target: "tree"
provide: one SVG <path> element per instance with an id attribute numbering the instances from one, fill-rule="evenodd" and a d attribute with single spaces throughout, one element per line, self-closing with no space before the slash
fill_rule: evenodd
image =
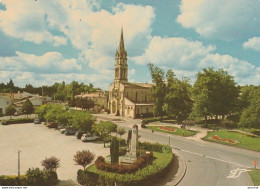
<path id="1" fill-rule="evenodd" d="M 117 125 L 114 123 L 110 121 L 100 121 L 100 123 L 94 125 L 92 129 L 93 131 L 98 133 L 102 139 L 104 143 L 104 148 L 105 146 L 105 144 L 106 138 L 107 140 L 111 133 L 111 132 L 116 131 Z"/>
<path id="2" fill-rule="evenodd" d="M 9 105 L 6 109 L 6 115 L 10 116 L 10 119 L 13 118 L 11 116 L 13 116 L 15 114 L 16 110 L 16 109 L 13 105 Z"/>
<path id="3" fill-rule="evenodd" d="M 259 99 L 260 93 L 260 86 L 256 87 L 250 86 L 252 87 L 248 87 L 243 91 L 241 96 L 240 101 L 243 101 L 239 104 L 243 104 L 244 105 L 240 107 L 244 107 L 241 112 L 241 116 L 238 124 L 240 127 L 251 128 L 260 128 L 260 97 Z"/>
<path id="4" fill-rule="evenodd" d="M 28 114 L 32 114 L 34 111 L 34 107 L 32 103 L 28 98 L 23 104 L 22 108 L 22 112 L 26 114 L 27 114 L 27 118 L 28 116 Z"/>
<path id="5" fill-rule="evenodd" d="M 119 161 L 119 143 L 117 139 L 115 138 L 117 137 L 113 137 L 111 143 L 110 148 L 111 164 L 117 164 Z"/>
<path id="6" fill-rule="evenodd" d="M 78 165 L 84 166 L 83 167 L 85 171 L 86 166 L 90 164 L 94 159 L 95 155 L 88 150 L 83 150 L 81 151 L 76 151 L 78 152 L 74 155 L 74 159 L 73 159 L 76 163 Z"/>
<path id="7" fill-rule="evenodd" d="M 70 123 L 73 127 L 77 128 L 82 131 L 86 133 L 89 132 L 91 132 L 92 127 L 94 124 L 96 120 L 94 116 L 86 112 L 79 111 L 75 111 L 71 114 L 72 118 L 71 120 L 70 118 Z"/>
<path id="8" fill-rule="evenodd" d="M 235 110 L 237 103 L 239 92 L 238 88 L 235 83 L 232 76 L 228 75 L 227 72 L 222 69 L 215 71 L 211 68 L 203 69 L 203 72 L 199 72 L 197 75 L 197 79 L 195 83 L 192 91 L 193 95 L 194 103 L 192 115 L 196 117 L 205 117 L 205 124 L 207 124 L 207 116 L 215 115 L 218 120 L 218 115 L 222 115 L 222 119 L 226 115 L 231 114 Z"/>
<path id="9" fill-rule="evenodd" d="M 121 135 L 124 135 L 126 131 L 125 132 L 125 128 L 121 127 L 118 127 L 117 130 L 117 132 L 120 136 L 121 138 Z"/>
<path id="10" fill-rule="evenodd" d="M 47 157 L 41 162 L 42 166 L 46 169 L 52 171 L 56 171 L 58 167 L 59 169 L 60 165 L 60 159 L 57 158 L 53 156 L 48 158 Z"/>
<path id="11" fill-rule="evenodd" d="M 164 107 L 168 115 L 173 116 L 178 122 L 182 122 L 183 120 L 187 119 L 189 115 L 191 112 L 193 103 L 191 97 L 191 86 L 188 79 L 178 80 L 175 76 L 172 70 L 168 70 L 167 75 L 166 73 L 167 81 L 167 90 Z"/>
<path id="12" fill-rule="evenodd" d="M 164 101 L 166 93 L 166 86 L 164 80 L 164 71 L 158 67 L 153 65 L 154 64 L 149 63 L 148 66 L 149 67 L 153 83 L 155 83 L 155 84 L 152 88 L 152 93 L 155 99 L 155 101 L 153 109 L 154 113 L 156 116 L 160 116 L 161 120 L 165 112 L 164 113 L 163 106 L 165 101 Z"/>

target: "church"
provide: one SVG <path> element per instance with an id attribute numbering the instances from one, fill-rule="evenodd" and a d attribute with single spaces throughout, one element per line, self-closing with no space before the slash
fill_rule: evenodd
<path id="1" fill-rule="evenodd" d="M 127 56 L 127 52 L 124 47 L 123 28 L 121 32 L 120 40 L 118 48 L 116 51 L 115 58 L 114 75 L 114 79 L 113 83 L 109 87 L 109 98 L 108 105 L 110 112 L 110 114 L 123 116 L 131 118 L 139 118 L 143 116 L 152 116 L 153 114 L 154 99 L 152 95 L 152 88 L 153 84 L 141 83 L 132 83 L 128 82 L 128 71 Z"/>

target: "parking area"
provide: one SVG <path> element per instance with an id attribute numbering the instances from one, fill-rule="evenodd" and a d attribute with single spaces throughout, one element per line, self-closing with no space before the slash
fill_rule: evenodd
<path id="1" fill-rule="evenodd" d="M 21 170 L 21 174 L 25 174 L 28 168 L 37 167 L 42 168 L 41 161 L 47 157 L 54 156 L 60 159 L 61 167 L 57 169 L 59 179 L 64 180 L 72 179 L 72 180 L 76 181 L 77 173 L 78 169 L 82 168 L 82 166 L 76 165 L 73 159 L 75 153 L 80 150 L 89 150 L 94 153 L 96 158 L 100 155 L 105 156 L 109 154 L 109 148 L 104 148 L 102 142 L 92 142 L 84 143 L 80 140 L 73 136 L 66 136 L 58 131 L 58 130 L 46 128 L 44 125 L 40 124 L 35 125 L 32 123 L 25 124 L 17 124 L 4 126 L 0 124 L 0 175 L 17 175 L 18 171 L 18 150 L 22 151 L 20 154 Z"/>

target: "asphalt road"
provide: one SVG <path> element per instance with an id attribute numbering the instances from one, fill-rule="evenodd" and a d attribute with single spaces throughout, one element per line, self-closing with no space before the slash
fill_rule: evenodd
<path id="1" fill-rule="evenodd" d="M 182 181 L 177 185 L 182 186 L 248 186 L 253 185 L 252 181 L 247 172 L 249 168 L 253 167 L 252 160 L 260 160 L 260 153 L 233 147 L 212 143 L 204 141 L 194 141 L 178 136 L 170 136 L 170 144 L 173 148 L 175 152 L 182 156 L 186 162 L 187 168 L 186 173 Z M 157 142 L 165 144 L 169 144 L 169 138 L 167 134 L 163 133 L 155 132 L 153 133 L 149 130 L 139 130 L 139 134 L 142 140 Z M 118 122 L 119 126 L 129 128 L 129 124 L 134 124 L 134 122 L 131 123 L 127 122 Z"/>

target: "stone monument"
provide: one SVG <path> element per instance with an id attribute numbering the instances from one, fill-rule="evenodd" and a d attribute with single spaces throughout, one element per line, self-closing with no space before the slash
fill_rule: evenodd
<path id="1" fill-rule="evenodd" d="M 138 144 L 138 126 L 136 125 L 135 124 L 132 128 L 132 132 L 131 139 L 129 145 L 129 152 L 127 152 L 125 156 L 122 158 L 121 163 L 126 164 L 130 164 L 136 161 L 137 160 Z"/>

